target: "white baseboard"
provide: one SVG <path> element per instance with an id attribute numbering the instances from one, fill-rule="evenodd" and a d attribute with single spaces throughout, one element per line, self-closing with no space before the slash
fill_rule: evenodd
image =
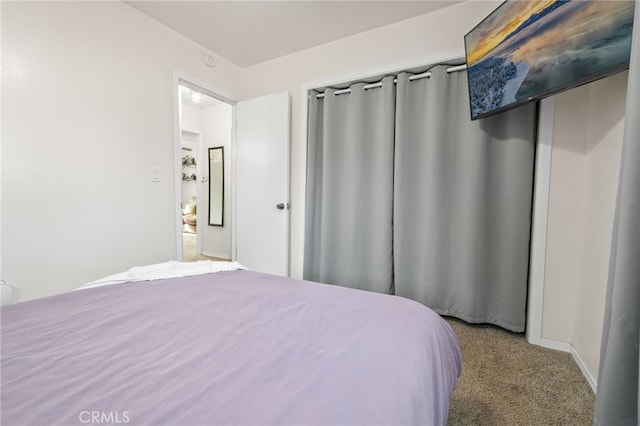
<path id="1" fill-rule="evenodd" d="M 571 344 L 564 342 L 548 339 L 541 338 L 539 341 L 539 346 L 565 352 L 570 352 L 572 347 Z"/>
<path id="2" fill-rule="evenodd" d="M 226 253 L 217 253 L 205 251 L 202 251 L 202 255 L 210 257 L 215 257 L 225 259 L 230 259 L 230 256 Z"/>
<path id="3" fill-rule="evenodd" d="M 595 394 L 597 389 L 597 381 L 591 373 L 582 359 L 574 347 L 569 343 L 548 339 L 541 338 L 535 342 L 531 341 L 529 342 L 547 348 L 570 353 L 590 386 Z"/>
<path id="4" fill-rule="evenodd" d="M 583 375 L 593 390 L 594 394 L 596 394 L 597 388 L 597 380 L 593 376 L 586 366 L 586 365 L 573 346 L 571 344 L 570 352 L 576 363 L 580 369 Z"/>

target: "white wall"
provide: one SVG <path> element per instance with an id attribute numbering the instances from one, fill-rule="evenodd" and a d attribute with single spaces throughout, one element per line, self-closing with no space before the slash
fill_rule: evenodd
<path id="1" fill-rule="evenodd" d="M 205 158 L 208 154 L 208 148 L 220 146 L 224 147 L 224 201 L 223 226 L 208 226 L 208 216 L 202 227 L 198 227 L 203 232 L 203 254 L 217 257 L 231 259 L 231 181 L 232 177 L 231 168 L 231 139 L 232 117 L 232 108 L 228 103 L 208 108 L 203 111 L 203 134 Z M 203 190 L 203 201 L 207 207 L 208 215 L 208 181 Z M 208 164 L 205 164 L 205 172 L 208 177 Z"/>
<path id="2" fill-rule="evenodd" d="M 303 191 L 304 175 L 302 168 L 306 161 L 301 154 L 305 142 L 303 123 L 303 102 L 307 102 L 303 86 L 337 83 L 433 63 L 445 59 L 464 57 L 463 36 L 502 2 L 498 1 L 472 1 L 455 5 L 424 15 L 356 35 L 294 54 L 246 68 L 242 70 L 242 98 L 249 98 L 287 90 L 291 95 L 291 199 L 291 213 L 290 274 L 294 277 L 302 277 L 301 261 L 304 218 L 300 206 L 304 205 Z"/>
<path id="3" fill-rule="evenodd" d="M 628 72 L 622 73 L 557 95 L 555 102 L 555 122 L 550 185 L 550 196 L 542 337 L 571 344 L 592 379 L 597 378 L 612 234 L 623 133 Z"/>
<path id="4" fill-rule="evenodd" d="M 201 134 L 203 125 L 202 122 L 203 118 L 202 109 L 197 108 L 187 104 L 181 102 L 180 110 L 180 120 L 181 130 L 196 134 Z"/>
<path id="5" fill-rule="evenodd" d="M 3 239 L 1 222 L 0 224 L 0 279 L 3 279 L 2 256 L 1 257 L 2 251 Z M 1 170 L 0 171 L 0 223 L 3 211 L 2 206 L 2 192 L 4 188 Z M 2 7 L 0 3 L 0 36 L 2 33 Z M 2 116 L 2 106 L 3 102 L 0 101 L 0 128 L 1 130 Z M 0 149 L 0 165 L 4 164 L 3 163 L 3 156 L 2 149 Z M 0 84 L 0 100 L 3 99 L 2 90 L 3 84 Z M 2 44 L 0 41 L 0 58 L 2 58 Z M 2 135 L 0 135 L 0 147 L 2 144 Z M 0 281 L 0 285 L 5 283 L 2 281 Z M 12 302 L 14 297 L 12 292 Z M 17 300 L 17 294 L 15 297 Z M 0 39 L 1 42 L 1 36 Z"/>
<path id="6" fill-rule="evenodd" d="M 231 93 L 239 92 L 238 68 L 221 58 L 216 58 L 217 66 L 212 69 L 203 64 L 201 47 L 121 2 L 2 2 L 2 277 L 18 289 L 21 301 L 67 291 L 91 281 L 136 265 L 165 261 L 176 257 L 176 209 L 175 205 L 172 77 L 174 69 Z M 160 183 L 151 182 L 151 169 L 160 169 Z"/>
<path id="7" fill-rule="evenodd" d="M 573 322 L 576 294 L 578 284 L 584 190 L 584 156 L 586 133 L 584 122 L 586 117 L 588 85 L 555 96 L 554 122 L 549 199 L 545 277 L 543 312 L 542 337 L 547 339 L 570 343 L 573 332 Z"/>

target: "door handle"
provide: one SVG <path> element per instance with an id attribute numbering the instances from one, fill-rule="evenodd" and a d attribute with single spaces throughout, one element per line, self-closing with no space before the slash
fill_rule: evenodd
<path id="1" fill-rule="evenodd" d="M 285 204 L 284 203 L 280 203 L 276 205 L 276 208 L 279 210 L 284 210 L 285 206 Z"/>

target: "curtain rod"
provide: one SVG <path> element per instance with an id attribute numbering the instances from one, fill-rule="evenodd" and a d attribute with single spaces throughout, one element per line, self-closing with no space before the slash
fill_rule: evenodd
<path id="1" fill-rule="evenodd" d="M 409 76 L 409 81 L 425 78 L 430 78 L 431 74 L 430 70 L 422 73 Z M 463 65 L 453 66 L 446 69 L 446 72 L 449 73 L 466 70 L 467 66 L 466 64 L 461 64 Z M 379 82 L 368 84 L 363 87 L 364 90 L 382 87 L 382 81 Z M 350 87 L 345 89 L 341 89 L 334 92 L 334 95 L 346 94 L 351 92 Z M 316 94 L 316 98 L 320 99 L 325 97 L 324 93 Z M 394 79 L 394 84 L 397 83 L 397 79 Z"/>

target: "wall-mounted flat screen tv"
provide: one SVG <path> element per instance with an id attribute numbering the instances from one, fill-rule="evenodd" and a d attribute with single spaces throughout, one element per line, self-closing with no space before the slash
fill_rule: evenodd
<path id="1" fill-rule="evenodd" d="M 466 52 L 467 70 L 471 115 L 472 120 L 488 116 L 612 74 L 628 68 L 630 56 L 635 1 L 631 0 L 545 0 L 539 1 L 507 0 L 468 33 L 464 38 Z"/>

